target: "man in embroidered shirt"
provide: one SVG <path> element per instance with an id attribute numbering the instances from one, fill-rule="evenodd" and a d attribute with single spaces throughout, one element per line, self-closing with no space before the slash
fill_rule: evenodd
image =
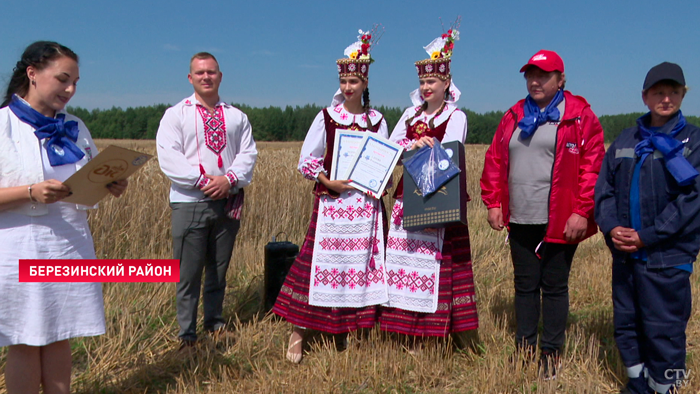
<path id="1" fill-rule="evenodd" d="M 194 89 L 194 94 L 166 110 L 159 127 L 156 139 L 160 168 L 171 181 L 170 198 L 172 213 L 173 257 L 180 260 L 180 281 L 177 285 L 177 319 L 180 326 L 179 336 L 183 347 L 194 344 L 197 338 L 196 329 L 197 310 L 203 270 L 205 274 L 203 298 L 204 330 L 218 334 L 224 332 L 225 322 L 222 313 L 226 282 L 225 278 L 239 226 L 240 211 L 243 203 L 243 187 L 250 184 L 257 155 L 249 121 L 244 113 L 220 100 L 218 90 L 223 76 L 214 55 L 202 52 L 192 56 L 188 78 Z"/>

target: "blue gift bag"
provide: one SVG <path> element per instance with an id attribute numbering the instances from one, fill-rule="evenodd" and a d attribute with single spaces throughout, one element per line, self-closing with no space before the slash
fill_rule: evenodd
<path id="1" fill-rule="evenodd" d="M 436 191 L 451 179 L 460 173 L 460 169 L 453 163 L 450 157 L 437 139 L 433 137 L 434 147 L 425 146 L 421 148 L 410 158 L 403 162 L 405 170 L 411 177 L 421 192 L 424 197 Z"/>

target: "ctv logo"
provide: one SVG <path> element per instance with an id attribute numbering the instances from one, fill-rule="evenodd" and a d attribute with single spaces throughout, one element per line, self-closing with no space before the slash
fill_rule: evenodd
<path id="1" fill-rule="evenodd" d="M 669 379 L 674 381 L 677 387 L 682 387 L 690 385 L 691 375 L 691 370 L 679 369 L 667 369 L 664 373 L 664 378 Z"/>

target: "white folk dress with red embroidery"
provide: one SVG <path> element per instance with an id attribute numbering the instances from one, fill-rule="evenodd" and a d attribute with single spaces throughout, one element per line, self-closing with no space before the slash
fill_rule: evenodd
<path id="1" fill-rule="evenodd" d="M 379 206 L 379 201 L 358 191 L 344 192 L 337 200 L 325 194 L 320 197 L 312 263 L 309 296 L 309 304 L 326 307 L 351 307 L 356 308 L 385 303 L 388 299 L 385 276 L 383 220 Z M 303 145 L 298 169 L 308 179 L 317 179 L 319 173 L 323 171 L 323 157 L 326 147 L 326 131 L 323 113 L 318 114 L 311 127 Z M 367 127 L 366 119 L 363 114 L 356 115 L 347 112 L 342 105 L 327 109 L 334 122 L 349 128 L 354 124 L 363 129 Z M 380 122 L 378 134 L 388 139 L 388 128 L 380 113 L 373 110 L 369 115 L 373 125 Z"/>
<path id="2" fill-rule="evenodd" d="M 388 306 L 416 312 L 434 313 L 438 306 L 438 289 L 441 257 L 437 253 L 442 251 L 444 236 L 444 229 L 434 229 L 430 228 L 419 231 L 408 231 L 403 228 L 403 199 L 397 199 L 393 208 L 386 248 L 386 265 L 389 299 Z M 456 106 L 448 104 L 440 115 L 432 121 L 435 127 L 449 120 L 442 142 L 457 141 L 464 143 L 466 138 L 467 122 L 466 115 L 460 111 L 456 111 Z M 399 120 L 391 136 L 391 140 L 409 149 L 415 141 L 407 138 L 406 121 L 418 111 L 416 106 L 407 109 Z M 428 124 L 432 116 L 423 114 L 412 120 L 411 126 L 420 121 Z"/>

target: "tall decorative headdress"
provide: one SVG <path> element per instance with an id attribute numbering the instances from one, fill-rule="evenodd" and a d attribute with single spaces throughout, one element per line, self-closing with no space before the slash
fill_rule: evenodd
<path id="1" fill-rule="evenodd" d="M 449 30 L 434 40 L 424 48 L 430 57 L 429 59 L 422 60 L 415 63 L 419 77 L 437 77 L 444 81 L 451 77 L 451 71 L 450 69 L 452 53 L 455 41 L 459 40 L 459 33 L 458 29 L 461 22 L 461 15 L 452 24 Z"/>
<path id="2" fill-rule="evenodd" d="M 367 81 L 368 77 L 369 65 L 375 61 L 371 56 L 370 52 L 372 48 L 379 40 L 383 34 L 383 30 L 377 35 L 377 31 L 380 25 L 374 25 L 372 29 L 366 32 L 358 30 L 358 41 L 352 44 L 345 49 L 344 54 L 348 57 L 337 60 L 338 71 L 340 77 L 355 76 Z"/>

